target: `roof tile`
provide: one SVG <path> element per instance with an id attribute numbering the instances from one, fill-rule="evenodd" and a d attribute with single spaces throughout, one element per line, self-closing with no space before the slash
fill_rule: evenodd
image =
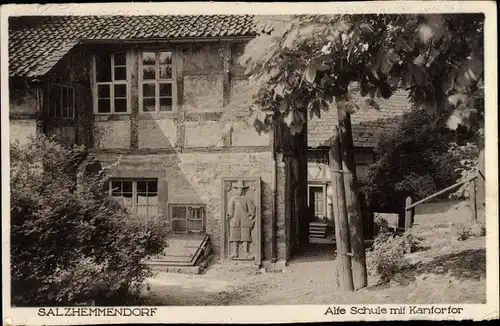
<path id="1" fill-rule="evenodd" d="M 40 76 L 47 72 L 47 62 L 53 59 L 57 62 L 75 45 L 84 40 L 130 39 L 188 37 L 214 37 L 247 36 L 254 35 L 254 23 L 253 16 L 245 15 L 210 15 L 187 16 L 170 15 L 166 16 L 51 16 L 11 17 L 9 24 L 9 76 L 34 77 Z M 71 43 L 71 47 L 62 46 Z M 56 52 L 56 48 L 62 50 Z"/>

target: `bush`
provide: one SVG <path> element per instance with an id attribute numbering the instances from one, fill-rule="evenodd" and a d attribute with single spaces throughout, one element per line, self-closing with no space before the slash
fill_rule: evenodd
<path id="1" fill-rule="evenodd" d="M 376 215 L 374 218 L 374 234 L 376 235 L 383 234 L 389 232 L 389 224 L 386 218 Z"/>
<path id="2" fill-rule="evenodd" d="M 462 176 L 463 156 L 473 153 L 478 134 L 475 130 L 469 130 L 464 127 L 460 127 L 455 130 L 451 130 L 445 125 L 450 114 L 449 110 L 439 110 L 431 113 L 416 108 L 404 115 L 396 132 L 385 135 L 380 141 L 376 148 L 377 160 L 369 169 L 367 176 L 361 189 L 368 201 L 370 206 L 380 208 L 390 208 L 396 205 L 404 205 L 405 198 L 409 196 L 420 199 L 432 194 L 455 183 Z M 450 194 L 446 194 L 441 198 L 435 198 L 437 200 L 446 198 Z"/>
<path id="3" fill-rule="evenodd" d="M 395 235 L 391 233 L 381 233 L 375 240 L 373 244 L 373 248 L 370 261 L 369 268 L 377 273 L 384 282 L 389 280 L 393 275 L 403 270 L 407 265 L 404 259 L 404 254 L 413 252 L 417 250 L 420 241 L 412 235 L 411 232 L 406 232 L 402 235 Z"/>
<path id="4" fill-rule="evenodd" d="M 82 169 L 86 162 L 95 162 L 82 147 L 65 148 L 49 139 L 41 137 L 22 148 L 16 143 L 11 144 L 11 265 L 12 303 L 16 306 L 63 305 L 84 303 L 109 304 L 126 304 L 126 298 L 137 294 L 143 288 L 146 278 L 152 275 L 149 267 L 143 264 L 143 260 L 160 253 L 166 245 L 166 238 L 159 218 L 148 220 L 130 215 L 108 195 L 107 186 L 108 178 L 102 170 L 92 173 Z"/>

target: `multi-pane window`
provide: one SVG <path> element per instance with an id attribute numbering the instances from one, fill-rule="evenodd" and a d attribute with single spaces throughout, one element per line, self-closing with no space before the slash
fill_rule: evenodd
<path id="1" fill-rule="evenodd" d="M 173 232 L 188 233 L 197 233 L 204 232 L 205 226 L 205 218 L 206 214 L 204 205 L 171 204 L 170 206 L 170 213 L 171 229 Z"/>
<path id="2" fill-rule="evenodd" d="M 74 118 L 75 114 L 75 90 L 73 87 L 65 85 L 50 83 L 48 86 L 48 113 L 50 117 L 61 118 Z"/>
<path id="3" fill-rule="evenodd" d="M 140 104 L 142 112 L 168 112 L 173 110 L 174 104 L 174 90 L 172 58 L 172 51 L 145 51 L 141 53 L 140 78 L 140 96 L 141 94 Z"/>
<path id="4" fill-rule="evenodd" d="M 127 57 L 125 52 L 117 53 L 104 53 L 95 56 L 95 92 L 96 96 L 94 105 L 97 113 L 128 113 L 128 80 Z"/>
<path id="5" fill-rule="evenodd" d="M 109 190 L 112 197 L 123 205 L 131 214 L 135 214 L 140 217 L 155 217 L 159 216 L 158 193 L 158 181 L 155 179 L 141 179 L 137 180 L 129 179 L 112 179 L 109 184 L 110 188 Z"/>

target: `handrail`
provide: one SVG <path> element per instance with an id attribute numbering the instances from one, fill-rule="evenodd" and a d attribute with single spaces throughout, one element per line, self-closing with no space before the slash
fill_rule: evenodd
<path id="1" fill-rule="evenodd" d="M 405 211 L 409 210 L 415 207 L 416 206 L 445 193 L 464 184 L 472 181 L 478 177 L 478 174 L 474 175 L 474 176 L 467 179 L 454 184 L 455 185 L 450 186 L 435 193 L 410 205 L 406 207 L 405 206 Z"/>

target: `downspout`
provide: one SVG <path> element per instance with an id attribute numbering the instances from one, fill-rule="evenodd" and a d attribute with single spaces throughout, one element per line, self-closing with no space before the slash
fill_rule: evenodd
<path id="1" fill-rule="evenodd" d="M 272 234 L 271 259 L 272 264 L 277 262 L 277 182 L 277 170 L 276 139 L 277 133 L 275 128 L 274 130 L 274 135 L 272 143 L 272 154 L 273 158 L 272 177 L 272 211 L 271 232 Z"/>

